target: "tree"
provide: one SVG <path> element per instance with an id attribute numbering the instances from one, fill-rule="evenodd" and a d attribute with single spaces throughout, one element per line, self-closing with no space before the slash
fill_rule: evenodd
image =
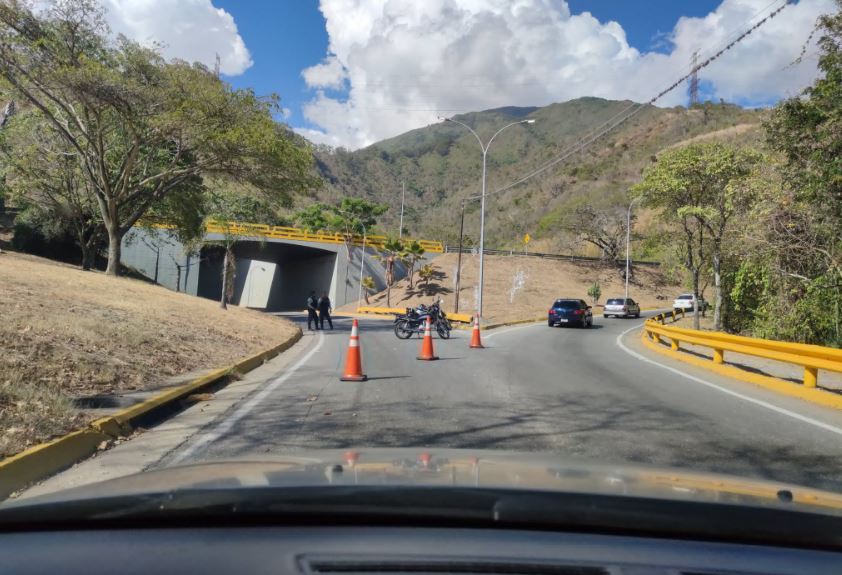
<path id="1" fill-rule="evenodd" d="M 93 193 L 108 236 L 108 274 L 118 274 L 121 242 L 125 233 L 157 203 L 167 197 L 180 194 L 205 175 L 220 175 L 251 184 L 270 195 L 287 198 L 292 191 L 310 188 L 316 183 L 310 174 L 311 154 L 271 118 L 278 105 L 277 97 L 258 98 L 249 90 L 233 90 L 204 66 L 180 61 L 166 62 L 157 51 L 120 37 L 116 42 L 110 41 L 102 9 L 94 0 L 57 0 L 44 12 L 35 13 L 19 0 L 0 3 L 0 75 L 11 87 L 14 98 L 30 103 L 74 152 L 78 165 Z"/>
<path id="2" fill-rule="evenodd" d="M 370 276 L 365 276 L 362 281 L 362 285 L 364 292 L 364 297 L 367 306 L 370 303 L 369 296 L 376 291 L 376 287 L 375 283 L 374 278 Z"/>
<path id="3" fill-rule="evenodd" d="M 571 216 L 564 224 L 564 228 L 575 234 L 577 243 L 585 242 L 595 246 L 600 249 L 602 259 L 613 262 L 618 261 L 624 252 L 626 237 L 627 214 L 625 207 L 619 206 L 603 209 L 597 209 L 588 203 L 575 209 Z M 634 221 L 634 213 L 631 220 Z"/>
<path id="4" fill-rule="evenodd" d="M 435 269 L 431 264 L 426 264 L 419 269 L 418 273 L 419 277 L 424 283 L 424 289 L 429 295 L 429 282 L 435 275 Z"/>
<path id="5" fill-rule="evenodd" d="M 598 281 L 595 281 L 589 288 L 587 293 L 592 299 L 594 304 L 598 303 L 600 297 L 602 293 L 600 285 Z"/>
<path id="6" fill-rule="evenodd" d="M 412 240 L 404 246 L 403 256 L 408 266 L 408 270 L 409 286 L 411 290 L 414 286 L 413 282 L 414 276 L 414 268 L 418 261 L 424 257 L 425 250 L 421 244 L 415 240 Z"/>
<path id="7" fill-rule="evenodd" d="M 651 207 L 659 208 L 670 218 L 681 222 L 685 235 L 687 267 L 693 275 L 694 296 L 698 297 L 699 277 L 704 262 L 709 258 L 714 278 L 714 329 L 720 330 L 722 323 L 722 277 L 723 243 L 735 217 L 746 212 L 751 204 L 754 193 L 751 177 L 762 157 L 754 151 L 716 142 L 695 144 L 665 152 L 657 163 L 646 169 L 642 182 L 635 187 L 636 191 L 643 194 L 646 204 Z"/>
<path id="8" fill-rule="evenodd" d="M 394 283 L 394 267 L 396 263 L 404 261 L 404 245 L 399 239 L 393 238 L 387 238 L 380 249 L 380 254 L 376 258 L 384 264 L 385 272 L 385 277 L 387 288 L 387 307 L 391 307 L 391 301 L 390 296 L 391 288 Z"/>

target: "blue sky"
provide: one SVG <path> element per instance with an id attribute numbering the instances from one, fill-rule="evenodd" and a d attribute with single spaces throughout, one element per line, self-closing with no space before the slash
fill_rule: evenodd
<path id="1" fill-rule="evenodd" d="M 646 101 L 687 73 L 694 51 L 708 57 L 751 25 L 782 6 L 784 11 L 700 73 L 704 97 L 752 106 L 766 105 L 798 94 L 816 78 L 815 46 L 808 46 L 808 59 L 793 66 L 819 16 L 836 9 L 835 0 L 530 0 L 192 0 L 103 0 L 113 30 L 142 41 L 154 40 L 165 46 L 164 55 L 212 65 L 219 54 L 223 76 L 237 88 L 251 87 L 258 94 L 278 93 L 288 114 L 284 121 L 315 143 L 355 149 L 437 121 L 438 116 L 506 106 L 541 106 L 585 96 Z M 686 105 L 686 89 L 677 89 L 658 101 L 657 106 Z"/>
<path id="2" fill-rule="evenodd" d="M 286 121 L 293 126 L 309 126 L 301 112 L 301 106 L 312 97 L 313 91 L 307 88 L 301 74 L 302 70 L 321 61 L 328 52 L 328 39 L 324 19 L 316 0 L 214 0 L 214 5 L 232 14 L 255 63 L 243 74 L 225 78 L 235 87 L 251 87 L 259 94 L 278 93 L 281 97 L 283 106 L 289 109 L 290 115 Z M 567 0 L 572 13 L 589 12 L 600 21 L 617 21 L 625 31 L 630 45 L 643 52 L 653 50 L 666 51 L 664 36 L 670 33 L 681 16 L 699 17 L 706 15 L 719 5 L 719 0 L 646 0 L 644 9 L 637 3 L 624 0 Z"/>

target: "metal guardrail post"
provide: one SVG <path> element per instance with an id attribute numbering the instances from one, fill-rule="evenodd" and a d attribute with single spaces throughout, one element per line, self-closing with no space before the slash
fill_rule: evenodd
<path id="1" fill-rule="evenodd" d="M 713 348 L 713 357 L 712 359 L 715 364 L 724 364 L 724 350 L 720 349 Z"/>
<path id="2" fill-rule="evenodd" d="M 805 387 L 812 388 L 817 388 L 818 368 L 805 367 L 804 370 L 803 383 Z"/>
<path id="3" fill-rule="evenodd" d="M 674 351 L 679 351 L 680 348 L 678 339 L 672 338 L 671 339 L 671 349 Z"/>

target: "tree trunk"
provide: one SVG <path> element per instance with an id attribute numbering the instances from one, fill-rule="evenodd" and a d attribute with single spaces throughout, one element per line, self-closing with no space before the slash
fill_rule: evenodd
<path id="1" fill-rule="evenodd" d="M 699 280 L 700 270 L 697 269 L 693 271 L 693 292 L 694 296 L 693 303 L 694 313 L 693 318 L 693 325 L 694 329 L 699 330 L 700 328 L 700 321 L 698 299 L 699 301 Z"/>
<path id="2" fill-rule="evenodd" d="M 721 260 L 719 252 L 719 247 L 715 246 L 712 256 L 712 264 L 714 275 L 714 315 L 713 319 L 715 331 L 721 331 L 721 307 L 722 303 L 721 284 Z"/>
<path id="3" fill-rule="evenodd" d="M 391 307 L 391 300 L 390 296 L 391 288 L 391 284 L 387 284 L 387 307 Z"/>
<path id="4" fill-rule="evenodd" d="M 108 241 L 108 261 L 106 271 L 106 275 L 118 276 L 119 272 L 121 256 L 121 245 L 123 234 L 118 225 L 113 223 L 107 225 Z"/>
<path id="5" fill-rule="evenodd" d="M 227 309 L 227 294 L 228 288 L 227 284 L 228 280 L 228 264 L 229 266 L 228 250 L 226 249 L 224 254 L 222 270 L 222 285 L 220 305 L 221 309 Z"/>

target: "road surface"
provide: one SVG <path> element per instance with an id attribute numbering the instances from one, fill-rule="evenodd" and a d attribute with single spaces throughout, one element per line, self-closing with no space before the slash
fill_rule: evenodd
<path id="1" fill-rule="evenodd" d="M 393 335 L 391 322 L 372 319 L 360 320 L 364 370 L 370 379 L 361 383 L 340 382 L 351 320 L 336 319 L 336 331 L 306 332 L 294 361 L 149 467 L 153 468 L 221 458 L 293 453 L 312 448 L 390 447 L 397 446 L 478 448 L 553 452 L 581 460 L 616 463 L 651 464 L 780 480 L 842 491 L 842 413 L 785 397 L 653 354 L 639 343 L 640 320 L 604 319 L 596 316 L 593 329 L 549 328 L 545 323 L 498 329 L 484 335 L 485 350 L 468 349 L 470 332 L 456 332 L 450 341 L 435 340 L 439 362 L 416 361 L 421 340 L 399 340 Z"/>

